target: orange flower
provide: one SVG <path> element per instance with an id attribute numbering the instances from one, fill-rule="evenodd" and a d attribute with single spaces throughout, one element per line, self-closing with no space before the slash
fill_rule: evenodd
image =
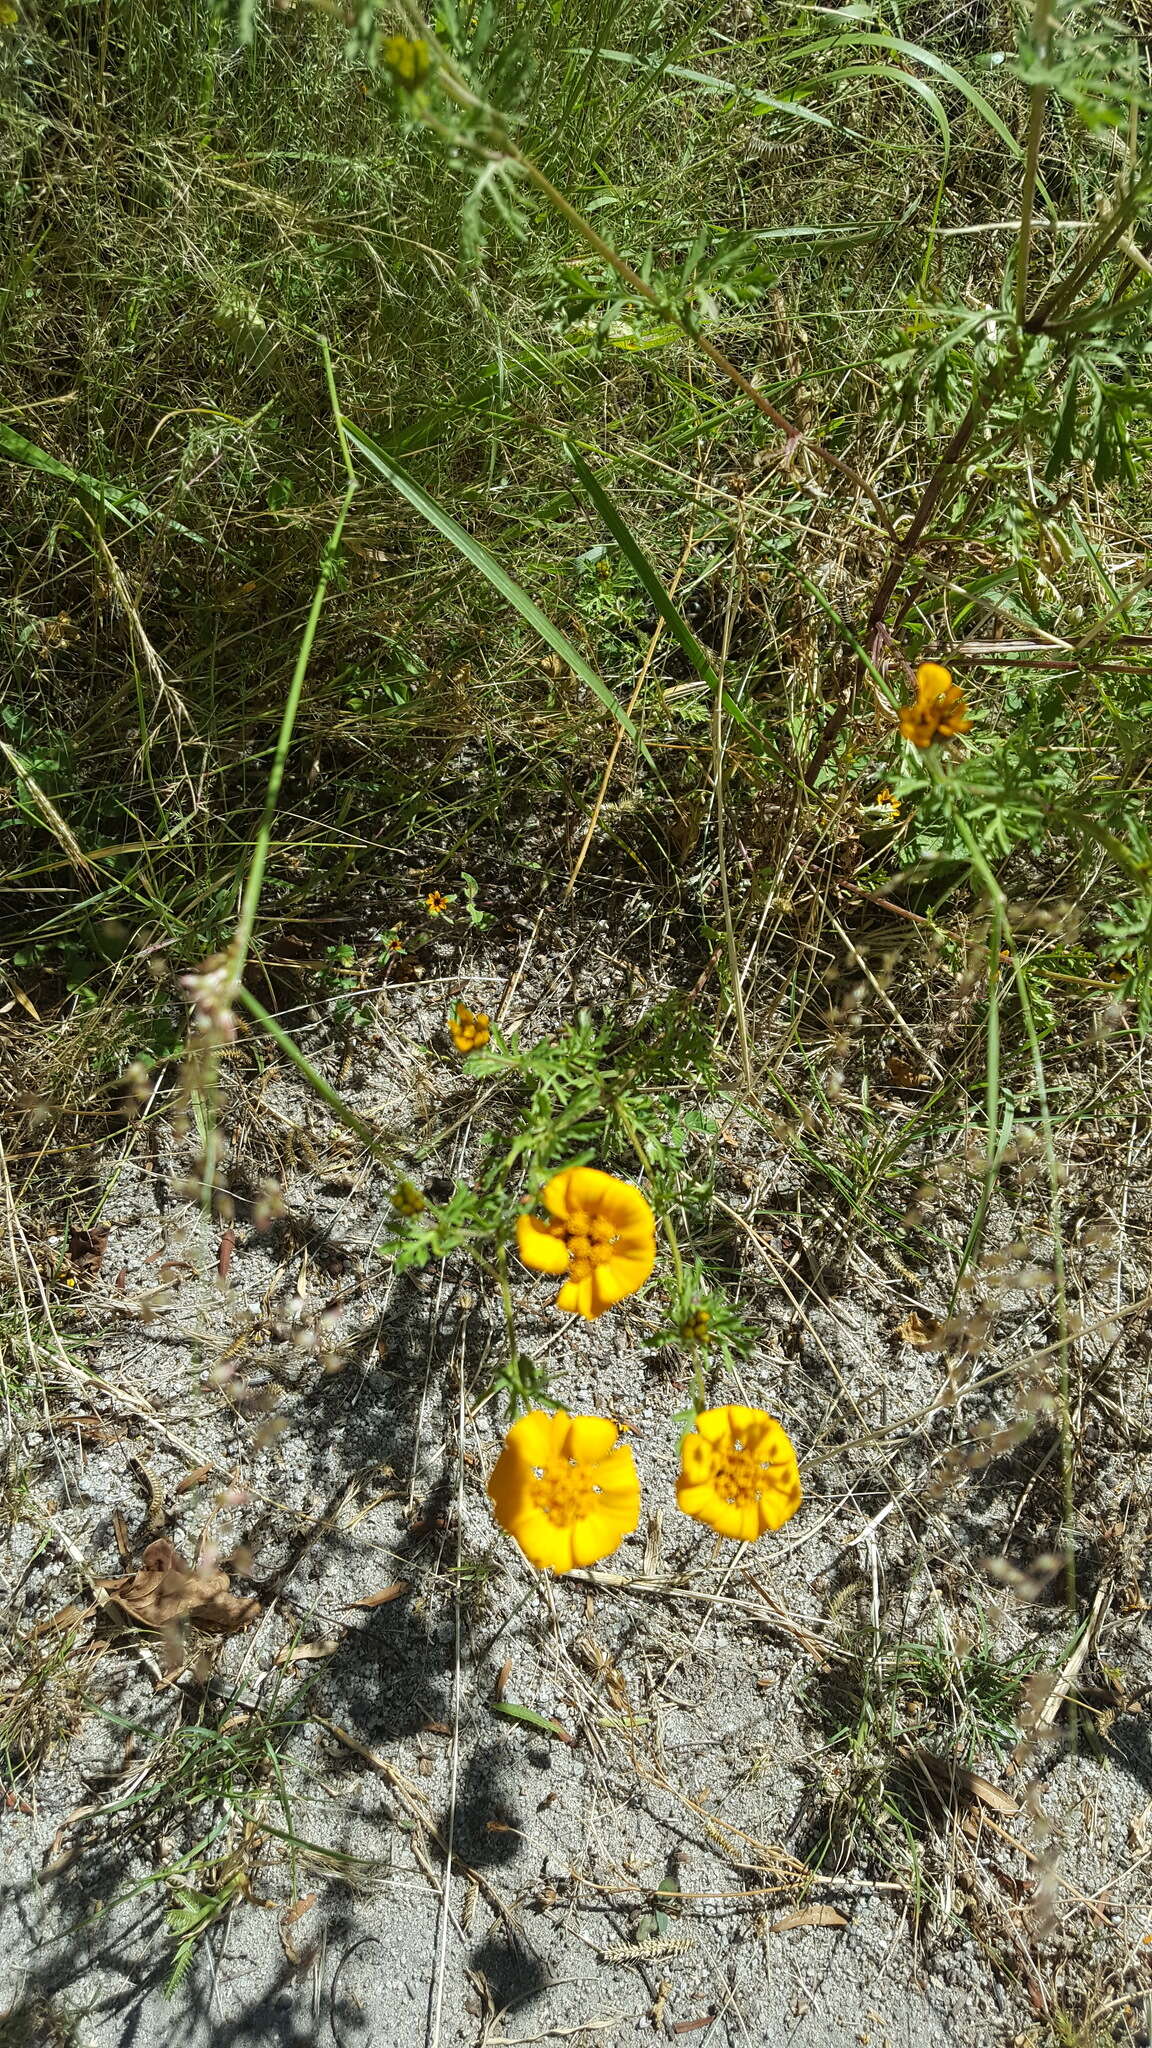
<path id="1" fill-rule="evenodd" d="M 448 899 L 438 891 L 432 891 L 426 896 L 425 901 L 429 915 L 436 916 L 444 914 L 448 908 Z"/>
<path id="2" fill-rule="evenodd" d="M 513 1424 L 487 1486 L 498 1524 L 517 1541 L 530 1563 L 562 1573 L 591 1564 L 611 1554 L 639 1524 L 640 1488 L 632 1451 L 618 1443 L 617 1426 L 609 1419 L 593 1416 L 570 1417 L 563 1409 L 551 1415 L 538 1409 Z"/>
<path id="3" fill-rule="evenodd" d="M 632 1185 L 589 1167 L 572 1167 L 553 1177 L 542 1190 L 542 1199 L 553 1220 L 545 1225 L 526 1213 L 517 1219 L 518 1250 L 524 1263 L 541 1271 L 568 1275 L 555 1305 L 593 1319 L 647 1282 L 655 1263 L 655 1218 L 644 1196 Z"/>
<path id="4" fill-rule="evenodd" d="M 956 736 L 970 731 L 971 722 L 963 692 L 953 683 L 949 670 L 929 661 L 918 666 L 916 673 L 916 704 L 900 707 L 899 724 L 902 736 L 920 749 L 926 749 L 938 739 Z"/>
<path id="5" fill-rule="evenodd" d="M 467 1054 L 488 1044 L 490 1037 L 490 1018 L 485 1012 L 475 1012 L 460 1002 L 448 1022 L 448 1030 L 458 1050 L 463 1054 Z"/>
<path id="6" fill-rule="evenodd" d="M 682 1468 L 677 1483 L 677 1503 L 683 1512 L 730 1538 L 753 1542 L 768 1529 L 778 1530 L 801 1505 L 802 1492 L 795 1452 L 782 1425 L 765 1411 L 735 1404 L 697 1414 L 695 1430 L 685 1435 L 681 1447 Z"/>

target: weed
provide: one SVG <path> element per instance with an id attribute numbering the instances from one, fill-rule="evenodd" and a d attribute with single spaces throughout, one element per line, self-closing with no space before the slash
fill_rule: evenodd
<path id="1" fill-rule="evenodd" d="M 233 1201 L 230 1147 L 258 1137 L 278 1067 L 341 1122 L 363 1178 L 395 1187 L 395 1226 L 362 1279 L 419 1306 L 425 1266 L 479 1278 L 502 1335 L 449 1361 L 430 1333 L 424 1394 L 459 1370 L 459 1444 L 495 1394 L 515 1413 L 571 1398 L 573 1359 L 552 1333 L 526 1345 L 511 1250 L 517 1219 L 557 1171 L 586 1160 L 644 1189 L 665 1233 L 653 1279 L 628 1319 L 641 1351 L 693 1374 L 695 1397 L 785 1392 L 808 1426 L 805 1486 L 826 1487 L 809 1540 L 854 1545 L 860 1458 L 873 1528 L 898 1547 L 928 1517 L 942 1582 L 989 1548 L 1061 1560 L 1066 1639 L 1089 1644 L 1085 1560 L 1137 1554 L 1147 1393 L 1135 1343 L 1147 1295 L 1144 1034 L 1152 1020 L 1152 846 L 1147 823 L 1150 102 L 1136 17 L 1044 0 L 1019 38 L 1001 10 L 739 8 L 649 0 L 414 6 L 150 9 L 109 0 L 102 11 L 0 8 L 8 384 L 0 438 L 8 546 L 0 652 L 0 1122 L 5 1180 L 4 1276 L 24 1297 L 3 1370 L 12 1431 L 6 1506 L 50 1529 L 24 1430 L 51 1431 L 79 1382 L 162 1430 L 96 1347 L 134 1316 L 131 1294 L 64 1299 L 60 1242 L 137 1172 L 158 1201 L 198 1189 L 206 1226 Z M 800 1713 L 824 1741 L 822 1855 L 865 1859 L 922 1889 L 958 1839 L 942 1777 L 1012 1744 L 1020 1661 L 963 1629 L 963 1612 L 928 1640 L 888 1640 L 875 1614 L 848 1633 Z M 177 1983 L 254 1884 L 270 1833 L 295 1858 L 279 1707 L 228 1724 L 206 1708 L 146 1743 L 150 1771 L 98 1824 L 135 1846 L 198 1815 L 164 1884 Z M 74 1670 L 30 1638 L 4 1682 L 9 1768 L 28 1775 L 70 1732 Z M 1066 2040 L 1123 2038 L 1115 1983 L 1033 2002 Z M 445 1574 L 456 1600 L 482 1608 L 496 1566 L 461 1552 Z M 420 1108 L 398 1133 L 372 1090 L 381 1068 Z M 460 1063 L 442 1026 L 465 1013 L 491 1032 Z M 859 1369 L 841 1356 L 844 1322 L 861 1327 Z M 410 1481 L 429 1448 L 422 1400 Z"/>

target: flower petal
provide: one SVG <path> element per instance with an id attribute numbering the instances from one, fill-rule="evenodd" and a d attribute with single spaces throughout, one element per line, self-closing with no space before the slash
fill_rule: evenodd
<path id="1" fill-rule="evenodd" d="M 593 1291 L 594 1273 L 578 1281 L 569 1279 L 560 1290 L 556 1300 L 556 1306 L 564 1310 L 579 1313 L 589 1320 L 594 1319 L 602 1312 L 602 1308 L 595 1305 Z"/>
<path id="2" fill-rule="evenodd" d="M 616 1550 L 623 1539 L 635 1529 L 638 1519 L 638 1493 L 635 1517 L 602 1509 L 582 1519 L 571 1532 L 573 1562 L 581 1566 L 587 1566 L 609 1555 Z"/>
<path id="3" fill-rule="evenodd" d="M 594 1476 L 596 1485 L 601 1489 L 604 1498 L 627 1495 L 630 1499 L 639 1495 L 639 1481 L 631 1447 L 619 1444 L 608 1456 L 597 1463 Z"/>
<path id="4" fill-rule="evenodd" d="M 620 1233 L 633 1233 L 642 1238 L 655 1236 L 655 1220 L 653 1212 L 642 1192 L 631 1184 L 609 1176 L 600 1176 L 604 1184 L 597 1201 L 597 1207 Z"/>
<path id="5" fill-rule="evenodd" d="M 505 1447 L 513 1447 L 528 1467 L 544 1466 L 556 1456 L 558 1443 L 562 1443 L 568 1424 L 568 1416 L 563 1409 L 552 1413 L 542 1410 L 531 1411 L 523 1416 L 508 1430 Z"/>
<path id="6" fill-rule="evenodd" d="M 573 1530 L 558 1526 L 541 1509 L 531 1508 L 518 1519 L 516 1526 L 508 1531 L 531 1563 L 540 1568 L 549 1569 L 562 1574 L 571 1570 L 574 1562 Z"/>
<path id="7" fill-rule="evenodd" d="M 554 1274 L 567 1271 L 569 1260 L 567 1245 L 563 1239 L 530 1215 L 523 1214 L 517 1218 L 517 1244 L 520 1257 L 525 1264 L 537 1270 Z"/>
<path id="8" fill-rule="evenodd" d="M 541 1191 L 540 1198 L 553 1217 L 560 1222 L 566 1221 L 572 1207 L 577 1206 L 571 1191 L 572 1176 L 580 1169 L 569 1168 L 552 1177 Z"/>
<path id="9" fill-rule="evenodd" d="M 591 1274 L 592 1302 L 592 1315 L 598 1316 L 643 1285 L 651 1270 L 646 1271 L 639 1262 L 625 1260 L 619 1261 L 614 1257 L 594 1269 Z"/>
<path id="10" fill-rule="evenodd" d="M 926 701 L 930 703 L 953 686 L 951 672 L 941 665 L 933 662 L 923 662 L 916 668 L 915 681 L 918 697 L 922 703 Z"/>
<path id="11" fill-rule="evenodd" d="M 803 1494 L 801 1483 L 797 1477 L 761 1494 L 759 1505 L 760 1518 L 764 1529 L 775 1531 L 782 1527 L 798 1509 L 802 1502 Z"/>
<path id="12" fill-rule="evenodd" d="M 682 1468 L 686 1480 L 696 1487 L 710 1482 L 714 1463 L 712 1450 L 703 1437 L 694 1432 L 684 1438 L 681 1448 Z"/>
<path id="13" fill-rule="evenodd" d="M 569 1169 L 565 1177 L 567 1183 L 566 1198 L 569 1208 L 578 1208 L 590 1213 L 601 1211 L 604 1206 L 605 1193 L 615 1184 L 610 1176 L 596 1168 L 581 1166 Z"/>
<path id="14" fill-rule="evenodd" d="M 728 1408 L 716 1408 L 698 1413 L 695 1419 L 696 1430 L 709 1444 L 718 1445 L 731 1438 Z"/>
<path id="15" fill-rule="evenodd" d="M 617 1444 L 618 1432 L 616 1424 L 608 1418 L 588 1415 L 571 1417 L 566 1434 L 565 1454 L 584 1464 L 592 1464 L 607 1460 Z"/>

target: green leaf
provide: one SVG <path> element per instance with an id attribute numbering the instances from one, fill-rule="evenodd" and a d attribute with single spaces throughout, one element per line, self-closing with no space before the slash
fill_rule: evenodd
<path id="1" fill-rule="evenodd" d="M 520 1722 L 552 1736 L 570 1746 L 575 1739 L 556 1722 L 528 1707 L 514 1702 L 495 1701 L 490 1703 L 490 1710 L 501 1717 Z"/>
<path id="2" fill-rule="evenodd" d="M 388 453 L 346 419 L 344 428 L 352 445 L 430 525 L 485 577 L 497 594 L 507 601 L 589 688 L 654 769 L 655 765 L 631 718 L 585 658 L 494 557 L 403 470 Z"/>
<path id="3" fill-rule="evenodd" d="M 67 482 L 81 490 L 122 519 L 151 519 L 154 515 L 146 504 L 127 489 L 102 480 L 62 462 L 5 424 L 0 423 L 0 457 Z M 201 541 L 203 537 L 174 522 L 169 522 L 173 529 L 196 541 Z"/>
<path id="4" fill-rule="evenodd" d="M 565 443 L 565 451 L 595 508 L 635 572 L 651 602 L 679 644 L 699 676 L 714 692 L 720 682 L 714 664 L 689 627 L 640 544 L 591 470 L 571 444 Z M 748 717 L 736 699 L 723 686 L 722 700 L 725 711 L 754 743 L 758 751 L 764 751 L 764 735 Z"/>
<path id="5" fill-rule="evenodd" d="M 1045 473 L 1046 479 L 1050 480 L 1058 476 L 1071 458 L 1078 409 L 1079 365 L 1073 360 L 1067 388 L 1061 408 L 1057 429 Z"/>

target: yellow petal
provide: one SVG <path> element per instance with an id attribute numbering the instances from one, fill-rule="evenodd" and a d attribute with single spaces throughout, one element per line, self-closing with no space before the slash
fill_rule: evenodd
<path id="1" fill-rule="evenodd" d="M 704 1500 L 694 1511 L 695 1518 L 703 1522 L 717 1533 L 727 1537 L 739 1540 L 743 1534 L 744 1522 L 744 1512 L 738 1504 L 724 1500 L 712 1489 L 708 1489 Z"/>
<path id="2" fill-rule="evenodd" d="M 951 672 L 938 663 L 926 662 L 919 665 L 916 671 L 915 681 L 918 696 L 921 702 L 931 701 L 953 686 Z"/>
<path id="3" fill-rule="evenodd" d="M 577 1205 L 569 1189 L 576 1169 L 569 1168 L 552 1177 L 541 1191 L 541 1199 L 551 1215 L 559 1221 L 566 1221 L 571 1208 Z"/>
<path id="4" fill-rule="evenodd" d="M 529 1215 L 525 1214 L 517 1218 L 517 1244 L 520 1257 L 525 1264 L 543 1272 L 558 1274 L 566 1271 L 569 1263 L 566 1242 Z"/>
<path id="5" fill-rule="evenodd" d="M 612 1307 L 632 1289 L 613 1282 L 613 1266 L 609 1262 L 601 1266 L 593 1268 L 589 1277 L 590 1307 L 585 1312 L 591 1319 L 595 1319 Z"/>
<path id="6" fill-rule="evenodd" d="M 532 1411 L 520 1418 L 507 1433 L 506 1444 L 520 1454 L 528 1467 L 546 1466 L 554 1457 L 567 1429 L 569 1417 L 562 1409 L 553 1413 L 541 1410 Z"/>
<path id="7" fill-rule="evenodd" d="M 676 1483 L 676 1494 L 677 1504 L 681 1511 L 695 1519 L 704 1520 L 706 1516 L 704 1511 L 714 1498 L 714 1490 L 707 1481 L 689 1483 L 687 1476 L 682 1474 Z"/>
<path id="8" fill-rule="evenodd" d="M 605 1193 L 613 1184 L 610 1176 L 595 1168 L 583 1166 L 569 1169 L 566 1176 L 567 1188 L 567 1199 L 569 1206 L 592 1212 L 602 1210 Z"/>
<path id="9" fill-rule="evenodd" d="M 655 1217 L 644 1195 L 632 1184 L 601 1174 L 599 1178 L 603 1184 L 597 1203 L 599 1210 L 615 1227 L 619 1233 L 634 1233 L 641 1239 L 655 1235 Z"/>
<path id="10" fill-rule="evenodd" d="M 787 1480 L 777 1488 L 762 1493 L 759 1504 L 760 1516 L 765 1529 L 776 1531 L 788 1521 L 802 1503 L 803 1495 L 801 1484 L 798 1477 L 793 1480 Z"/>
<path id="11" fill-rule="evenodd" d="M 697 1431 L 709 1444 L 718 1445 L 730 1438 L 731 1433 L 727 1408 L 717 1408 L 697 1413 L 695 1425 Z"/>
<path id="12" fill-rule="evenodd" d="M 696 1487 L 710 1481 L 713 1468 L 713 1456 L 711 1448 L 700 1435 L 693 1433 L 684 1438 L 681 1448 L 682 1469 L 685 1480 Z"/>
<path id="13" fill-rule="evenodd" d="M 601 1510 L 582 1519 L 571 1532 L 573 1561 L 578 1565 L 587 1566 L 609 1555 L 616 1550 L 624 1537 L 635 1529 L 638 1519 L 638 1498 L 636 1514 L 633 1518 Z"/>
<path id="14" fill-rule="evenodd" d="M 548 1418 L 538 1414 L 525 1418 L 511 1431 L 489 1478 L 487 1489 L 498 1523 L 508 1531 L 524 1509 L 535 1467 L 545 1462 L 550 1454 L 550 1437 L 546 1429 Z"/>
<path id="15" fill-rule="evenodd" d="M 607 1460 L 617 1443 L 618 1431 L 615 1423 L 607 1418 L 583 1415 L 572 1418 L 567 1428 L 565 1448 L 566 1454 L 586 1464 L 597 1463 Z"/>
<path id="16" fill-rule="evenodd" d="M 574 1562 L 572 1530 L 556 1526 L 548 1516 L 538 1509 L 531 1509 L 518 1519 L 516 1526 L 508 1531 L 531 1563 L 543 1569 L 549 1569 L 562 1574 L 571 1570 Z"/>
<path id="17" fill-rule="evenodd" d="M 632 1452 L 628 1445 L 620 1445 L 608 1456 L 598 1462 L 594 1476 L 597 1486 L 602 1489 L 602 1497 L 606 1499 L 626 1497 L 639 1500 L 639 1480 Z"/>
<path id="18" fill-rule="evenodd" d="M 582 1279 L 567 1281 L 557 1297 L 556 1304 L 561 1309 L 579 1313 L 589 1320 L 595 1319 L 609 1304 L 596 1305 L 596 1298 L 594 1294 L 595 1271 Z"/>
<path id="19" fill-rule="evenodd" d="M 727 1417 L 728 1430 L 733 1439 L 740 1439 L 748 1449 L 753 1432 L 772 1420 L 765 1411 L 730 1403 L 724 1411 Z"/>

